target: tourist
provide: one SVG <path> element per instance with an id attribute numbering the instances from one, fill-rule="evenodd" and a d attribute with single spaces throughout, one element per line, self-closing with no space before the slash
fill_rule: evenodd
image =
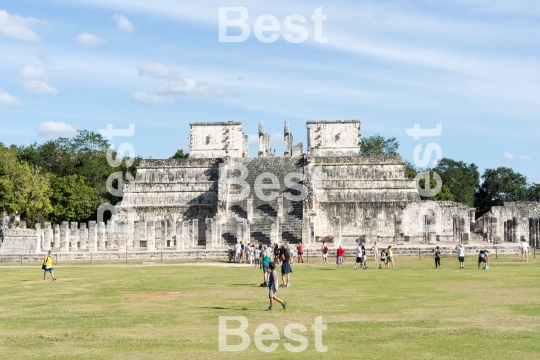
<path id="1" fill-rule="evenodd" d="M 276 297 L 277 293 L 278 283 L 278 279 L 277 274 L 275 270 L 276 265 L 273 261 L 269 263 L 268 277 L 269 297 L 270 305 L 267 310 L 269 311 L 273 310 L 273 301 L 275 300 L 281 304 L 284 310 L 286 309 L 287 303 Z"/>
<path id="2" fill-rule="evenodd" d="M 441 268 L 440 260 L 441 252 L 439 248 L 439 246 L 437 246 L 434 250 L 434 254 L 435 266 L 436 270 L 438 268 Z"/>
<path id="3" fill-rule="evenodd" d="M 464 256 L 465 254 L 463 245 L 461 243 L 457 245 L 456 250 L 458 254 L 458 259 L 460 266 L 460 268 L 464 268 Z"/>
<path id="4" fill-rule="evenodd" d="M 367 261 L 366 250 L 364 245 L 361 246 L 362 250 L 362 257 L 363 263 L 362 261 L 363 267 L 363 269 L 366 270 L 367 268 Z"/>
<path id="5" fill-rule="evenodd" d="M 243 241 L 240 241 L 240 258 L 241 262 L 245 262 L 245 244 L 244 246 Z"/>
<path id="6" fill-rule="evenodd" d="M 51 256 L 52 252 L 50 249 L 44 259 L 43 264 L 44 272 L 43 276 L 43 280 L 46 280 L 46 274 L 48 271 L 51 275 L 53 281 L 57 280 L 54 275 L 53 268 L 53 260 Z"/>
<path id="7" fill-rule="evenodd" d="M 298 258 L 297 262 L 300 263 L 300 262 L 304 263 L 303 256 L 303 244 L 301 243 L 299 243 L 296 248 L 298 256 Z"/>
<path id="8" fill-rule="evenodd" d="M 489 267 L 488 252 L 489 251 L 481 249 L 478 256 L 478 269 L 480 269 L 481 262 L 482 263 L 484 263 L 484 269 L 488 269 Z"/>
<path id="9" fill-rule="evenodd" d="M 235 262 L 238 263 L 240 263 L 241 257 L 241 245 L 240 243 L 236 243 L 234 247 L 235 258 Z"/>
<path id="10" fill-rule="evenodd" d="M 278 266 L 279 265 L 280 251 L 280 249 L 277 243 L 275 243 L 274 246 L 273 250 L 274 258 L 274 264 L 275 262 Z"/>
<path id="11" fill-rule="evenodd" d="M 264 277 L 262 286 L 267 287 L 265 286 L 268 286 L 267 280 L 268 282 L 268 271 L 269 265 L 271 261 L 271 255 L 270 248 L 265 245 L 264 245 L 263 249 L 261 267 L 262 265 L 263 275 Z"/>
<path id="12" fill-rule="evenodd" d="M 526 260 L 526 262 L 528 262 L 529 246 L 525 239 L 522 239 L 520 246 L 521 250 L 522 260 L 520 261 Z"/>
<path id="13" fill-rule="evenodd" d="M 385 265 L 386 267 L 386 249 L 382 248 L 380 254 L 380 262 L 379 269 L 383 268 L 382 267 L 382 265 Z"/>
<path id="14" fill-rule="evenodd" d="M 280 259 L 281 261 L 282 287 L 290 287 L 290 273 L 292 273 L 291 262 L 291 258 L 290 253 L 288 248 L 283 248 L 283 252 Z"/>
<path id="15" fill-rule="evenodd" d="M 354 270 L 358 269 L 357 268 L 357 264 L 359 264 L 359 262 L 362 266 L 363 261 L 362 250 L 360 242 L 356 248 L 356 259 L 354 267 Z"/>
<path id="16" fill-rule="evenodd" d="M 321 251 L 322 251 L 323 264 L 328 264 L 327 257 L 328 257 L 328 253 L 329 249 L 325 242 L 322 243 L 322 247 Z"/>
<path id="17" fill-rule="evenodd" d="M 250 264 L 250 265 L 252 264 L 252 260 L 251 247 L 249 243 L 244 247 L 245 255 L 245 262 Z"/>
<path id="18" fill-rule="evenodd" d="M 394 265 L 393 254 L 392 246 L 390 245 L 389 245 L 386 251 L 386 268 L 390 268 L 388 267 L 391 262 L 392 265 L 392 269 L 395 269 Z"/>
<path id="19" fill-rule="evenodd" d="M 340 244 L 336 252 L 336 260 L 337 268 L 339 268 L 341 264 L 342 269 L 344 260 L 345 248 L 344 250 Z"/>
<path id="20" fill-rule="evenodd" d="M 234 251 L 232 246 L 229 242 L 228 247 L 228 255 L 229 263 L 232 262 L 232 261 L 234 257 Z"/>
<path id="21" fill-rule="evenodd" d="M 261 251 L 259 247 L 254 247 L 253 250 L 254 257 L 254 261 L 255 267 L 260 267 L 260 261 Z"/>
<path id="22" fill-rule="evenodd" d="M 378 249 L 377 242 L 374 242 L 374 243 L 370 250 L 373 251 L 374 256 L 374 260 L 377 261 L 378 251 Z"/>
<path id="23" fill-rule="evenodd" d="M 294 256 L 295 258 L 294 247 L 291 245 L 286 245 L 287 248 L 289 252 L 290 256 L 290 263 L 294 263 Z"/>

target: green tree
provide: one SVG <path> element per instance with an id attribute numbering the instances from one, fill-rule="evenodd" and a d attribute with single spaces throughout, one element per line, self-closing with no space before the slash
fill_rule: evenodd
<path id="1" fill-rule="evenodd" d="M 537 184 L 531 184 L 529 188 L 529 200 L 531 201 L 535 201 L 540 202 L 540 184 L 536 183 Z"/>
<path id="2" fill-rule="evenodd" d="M 439 174 L 442 180 L 443 184 L 454 197 L 454 201 L 473 207 L 475 202 L 475 194 L 480 182 L 480 175 L 478 171 L 478 167 L 474 164 L 467 164 L 462 161 L 457 161 L 443 157 L 439 165 L 433 169 Z"/>
<path id="3" fill-rule="evenodd" d="M 364 156 L 399 156 L 398 152 L 399 144 L 396 138 L 392 138 L 386 139 L 378 134 L 370 137 L 363 138 L 361 145 L 361 154 Z"/>
<path id="4" fill-rule="evenodd" d="M 53 191 L 51 197 L 51 201 L 53 205 L 53 211 L 50 220 L 55 223 L 59 223 L 63 221 L 85 221 L 93 219 L 97 209 L 102 201 L 101 197 L 96 193 L 96 189 L 89 186 L 86 182 L 84 178 L 78 175 L 70 175 L 66 177 L 51 176 L 51 184 Z"/>
<path id="5" fill-rule="evenodd" d="M 182 159 L 187 158 L 189 157 L 189 153 L 184 153 L 182 149 L 180 149 L 169 159 Z"/>
<path id="6" fill-rule="evenodd" d="M 450 190 L 448 186 L 443 182 L 440 190 L 435 196 L 427 197 L 421 196 L 421 200 L 436 201 L 455 201 L 455 196 Z M 430 174 L 430 185 L 429 189 L 435 189 L 437 185 L 436 181 L 433 174 L 434 170 L 429 170 Z M 420 189 L 426 189 L 425 183 L 425 179 L 420 179 L 418 182 Z"/>
<path id="7" fill-rule="evenodd" d="M 482 177 L 483 180 L 475 195 L 475 206 L 477 210 L 477 216 L 480 216 L 489 211 L 494 206 L 501 206 L 506 202 L 524 201 L 528 200 L 531 194 L 526 177 L 519 173 L 514 172 L 511 168 L 504 167 L 500 167 L 496 169 L 486 169 Z"/>
<path id="8" fill-rule="evenodd" d="M 17 152 L 0 144 L 0 212 L 5 212 L 11 215 L 19 213 L 22 219 L 27 221 L 29 226 L 33 226 L 33 224 L 36 220 L 41 221 L 53 210 L 49 198 L 51 192 L 49 176 L 36 167 L 31 167 L 25 162 L 21 162 L 17 157 Z"/>

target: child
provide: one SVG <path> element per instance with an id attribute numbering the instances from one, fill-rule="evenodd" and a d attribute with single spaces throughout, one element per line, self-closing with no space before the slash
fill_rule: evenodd
<path id="1" fill-rule="evenodd" d="M 272 261 L 269 265 L 268 275 L 269 297 L 270 305 L 268 309 L 266 310 L 270 311 L 273 310 L 273 301 L 275 300 L 281 304 L 284 310 L 285 308 L 286 310 L 287 303 L 276 297 L 277 293 L 278 285 L 278 280 L 277 273 L 275 270 L 276 265 Z"/>
<path id="2" fill-rule="evenodd" d="M 324 241 L 322 244 L 322 252 L 323 264 L 328 264 L 327 258 L 329 249 L 328 248 L 325 243 Z"/>
<path id="3" fill-rule="evenodd" d="M 255 267 L 259 267 L 260 259 L 261 249 L 260 251 L 259 247 L 255 247 L 254 251 L 253 249 L 254 257 Z"/>
<path id="4" fill-rule="evenodd" d="M 379 269 L 383 268 L 382 267 L 382 265 L 385 265 L 386 267 L 386 249 L 382 248 L 380 254 L 380 262 Z"/>

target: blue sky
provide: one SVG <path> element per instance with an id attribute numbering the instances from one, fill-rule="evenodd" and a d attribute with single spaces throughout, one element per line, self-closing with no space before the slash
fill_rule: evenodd
<path id="1" fill-rule="evenodd" d="M 134 122 L 137 131 L 133 137 L 113 141 L 117 147 L 124 141 L 130 142 L 141 157 L 168 158 L 180 147 L 188 151 L 189 122 L 241 120 L 245 132 L 253 136 L 250 151 L 253 157 L 257 152 L 256 137 L 259 121 L 263 121 L 278 155 L 283 153 L 283 122 L 289 121 L 296 141 L 306 142 L 305 120 L 358 119 L 362 121 L 362 136 L 379 135 L 399 138 L 401 154 L 412 161 L 414 146 L 437 142 L 445 157 L 477 164 L 480 169 L 509 166 L 526 175 L 531 182 L 540 182 L 540 3 L 536 1 L 455 0 L 449 1 L 283 1 L 221 0 L 217 1 L 127 0 L 52 0 L 46 1 L 2 1 L 0 8 L 0 141 L 6 144 L 27 144 L 73 133 L 74 129 L 97 130 L 111 124 L 120 128 Z M 221 44 L 218 39 L 218 12 L 220 7 L 245 7 L 249 14 L 247 21 L 252 33 L 246 42 Z M 267 44 L 258 41 L 253 32 L 256 18 L 268 13 L 279 20 L 282 30 L 277 41 Z M 307 18 L 308 39 L 301 43 L 289 43 L 284 38 L 283 20 L 294 13 Z M 405 130 L 417 124 L 431 129 L 438 123 L 442 124 L 443 132 L 439 137 L 417 141 L 407 136 Z M 316 42 L 311 16 L 319 6 L 327 17 L 322 27 L 327 43 Z"/>

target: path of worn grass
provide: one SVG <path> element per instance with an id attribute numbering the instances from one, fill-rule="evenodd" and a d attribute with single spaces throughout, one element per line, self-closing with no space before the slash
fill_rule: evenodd
<path id="1" fill-rule="evenodd" d="M 521 264 L 516 257 L 493 259 L 490 271 L 477 270 L 470 257 L 467 269 L 458 269 L 456 259 L 443 259 L 443 269 L 433 270 L 431 258 L 423 260 L 398 258 L 396 270 L 379 270 L 372 261 L 372 269 L 353 271 L 350 261 L 343 270 L 317 264 L 294 266 L 292 286 L 277 293 L 290 304 L 286 311 L 277 308 L 272 314 L 264 311 L 267 306 L 267 290 L 259 287 L 262 272 L 251 268 L 177 266 L 81 267 L 56 267 L 59 282 L 42 281 L 40 268 L 2 268 L 0 290 L 0 353 L 4 359 L 86 359 L 131 359 L 292 358 L 433 359 L 491 359 L 537 358 L 540 350 L 540 260 Z M 247 317 L 250 325 L 247 331 L 253 338 L 256 326 L 270 322 L 280 328 L 281 340 L 278 350 L 269 354 L 260 352 L 252 342 L 246 351 L 239 353 L 218 352 L 218 319 L 220 315 Z M 288 341 L 283 335 L 284 326 L 293 322 L 304 324 L 308 328 L 319 315 L 329 327 L 323 334 L 323 344 L 329 347 L 327 353 L 315 352 L 313 331 L 303 334 L 310 340 L 306 352 L 291 354 L 282 345 Z"/>

